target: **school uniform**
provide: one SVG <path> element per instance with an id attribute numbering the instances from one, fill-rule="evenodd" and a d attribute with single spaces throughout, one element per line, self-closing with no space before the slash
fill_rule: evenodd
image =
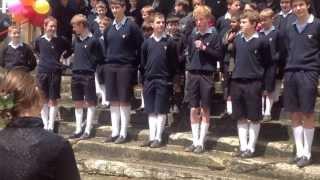
<path id="1" fill-rule="evenodd" d="M 209 108 L 211 104 L 211 97 L 213 93 L 213 74 L 216 69 L 216 65 L 217 61 L 221 60 L 223 55 L 221 41 L 221 39 L 214 28 L 209 28 L 205 34 L 195 31 L 191 34 L 188 40 L 188 61 L 186 64 L 186 69 L 188 72 L 187 94 L 189 105 L 192 107 L 204 107 Z M 197 49 L 194 43 L 197 40 L 201 40 L 207 48 L 205 50 Z"/>
<path id="2" fill-rule="evenodd" d="M 245 38 L 243 34 L 238 34 L 234 42 L 236 54 L 235 55 L 235 67 L 232 76 L 230 93 L 232 102 L 232 115 L 234 119 L 239 120 L 237 125 L 240 144 L 240 156 L 244 158 L 249 158 L 254 155 L 256 143 L 257 142 L 260 129 L 260 125 L 259 121 L 262 120 L 262 87 L 265 68 L 267 67 L 270 60 L 270 52 L 269 43 L 265 39 L 260 37 L 258 33 L 254 33 L 251 37 Z M 250 119 L 250 122 L 246 121 Z"/>
<path id="3" fill-rule="evenodd" d="M 284 46 L 283 40 L 281 36 L 279 31 L 273 26 L 268 30 L 262 29 L 259 34 L 264 38 L 265 38 L 265 41 L 269 42 L 270 48 L 271 59 L 267 68 L 265 72 L 264 83 L 264 89 L 268 92 L 273 92 L 275 89 L 276 78 L 280 61 L 280 58 L 281 50 Z"/>
<path id="4" fill-rule="evenodd" d="M 216 22 L 216 27 L 218 31 L 220 36 L 223 37 L 224 37 L 225 33 L 230 29 L 230 23 L 231 15 L 228 11 L 224 16 L 219 17 Z"/>
<path id="5" fill-rule="evenodd" d="M 64 58 L 68 57 L 71 53 L 70 48 L 70 43 L 64 38 L 57 36 L 50 39 L 45 35 L 38 37 L 35 41 L 35 51 L 39 57 L 39 62 L 37 66 L 37 78 L 40 89 L 42 90 L 46 98 L 51 99 L 60 99 L 60 89 L 61 75 L 62 71 L 65 67 L 61 62 L 60 64 L 60 59 L 63 53 L 66 52 L 63 56 Z"/>
<path id="6" fill-rule="evenodd" d="M 317 89 L 319 76 L 320 64 L 319 58 L 320 56 L 320 20 L 309 14 L 309 17 L 304 24 L 300 24 L 296 21 L 287 29 L 287 40 L 288 54 L 287 63 L 285 68 L 284 85 L 284 109 L 289 112 L 313 113 L 314 111 L 317 94 Z M 299 125 L 292 128 L 296 147 L 296 158 L 298 161 L 296 162 L 299 167 L 303 167 L 310 164 L 311 154 L 311 150 L 314 134 L 314 128 L 308 128 L 303 125 Z"/>
<path id="7" fill-rule="evenodd" d="M 70 45 L 67 39 L 57 36 L 55 36 L 49 39 L 46 34 L 37 38 L 35 42 L 35 51 L 38 55 L 39 59 L 39 62 L 37 66 L 37 73 L 36 77 L 38 82 L 39 87 L 43 92 L 45 97 L 49 100 L 55 100 L 60 98 L 60 91 L 61 77 L 62 71 L 65 67 L 60 61 L 60 57 L 66 58 L 71 54 Z M 41 111 L 41 115 L 44 125 L 44 129 L 51 131 L 53 131 L 54 123 L 58 109 L 58 107 L 54 105 L 50 105 L 45 103 Z"/>
<path id="8" fill-rule="evenodd" d="M 150 147 L 159 147 L 162 140 L 162 134 L 165 125 L 166 115 L 169 111 L 169 105 L 170 107 L 169 99 L 171 94 L 172 88 L 172 83 L 173 77 L 177 62 L 177 53 L 175 44 L 172 39 L 164 34 L 160 37 L 156 37 L 153 35 L 149 38 L 142 44 L 141 53 L 141 65 L 144 82 L 143 83 L 143 91 L 145 106 L 144 110 L 149 116 L 149 120 L 150 136 L 149 141 L 151 141 Z"/>
<path id="9" fill-rule="evenodd" d="M 310 113 L 314 112 L 315 102 L 317 94 L 317 88 L 319 73 L 320 63 L 319 59 L 320 55 L 320 21 L 311 14 L 306 24 L 303 25 L 303 27 L 299 27 L 296 21 L 291 25 L 287 32 L 287 40 L 288 54 L 287 63 L 285 68 L 284 87 L 284 97 L 285 101 L 284 105 L 285 109 L 289 112 L 299 112 Z"/>
<path id="10" fill-rule="evenodd" d="M 142 45 L 141 61 L 141 65 L 143 74 L 144 84 L 143 82 L 144 87 L 145 109 L 146 113 L 159 113 L 164 114 L 168 113 L 169 109 L 169 100 L 173 77 L 174 72 L 177 64 L 177 55 L 176 46 L 172 39 L 171 39 L 165 35 L 159 38 L 152 36 L 146 40 Z"/>
<path id="11" fill-rule="evenodd" d="M 71 84 L 72 100 L 75 101 L 90 102 L 90 106 L 87 108 L 87 112 L 86 123 L 84 132 L 82 128 L 83 112 L 83 108 L 79 107 L 75 108 L 76 126 L 76 129 L 74 133 L 70 138 L 79 138 L 86 139 L 91 137 L 91 133 L 92 125 L 95 114 L 95 104 L 97 100 L 95 82 L 95 73 L 97 64 L 102 63 L 104 58 L 103 50 L 100 43 L 99 39 L 96 38 L 89 32 L 82 37 L 76 37 L 74 41 L 73 47 L 74 51 L 74 60 L 72 66 L 72 75 Z"/>
<path id="12" fill-rule="evenodd" d="M 261 110 L 262 106 L 261 98 L 262 94 L 262 88 L 265 70 L 269 63 L 270 59 L 270 51 L 269 44 L 264 39 L 260 37 L 258 33 L 256 33 L 248 39 L 245 38 L 243 34 L 238 34 L 234 42 L 236 54 L 235 55 L 235 65 L 234 70 L 232 74 L 231 87 L 230 93 L 231 95 L 233 111 L 233 115 L 234 119 L 248 119 L 252 121 L 260 121 L 262 118 Z"/>
<path id="13" fill-rule="evenodd" d="M 24 43 L 20 43 L 16 45 L 14 45 L 11 41 L 8 45 L 3 48 L 1 56 L 1 67 L 2 67 L 9 70 L 17 68 L 21 68 L 27 71 L 32 71 L 36 66 L 36 59 L 31 48 L 31 47 Z"/>
<path id="14" fill-rule="evenodd" d="M 125 16 L 121 22 L 118 25 L 115 20 L 105 33 L 104 31 L 104 39 L 106 51 L 106 56 L 104 68 L 105 74 L 105 78 L 107 95 L 106 97 L 108 101 L 116 101 L 129 102 L 132 96 L 132 87 L 135 80 L 136 80 L 137 68 L 139 64 L 140 50 L 143 39 L 142 33 L 136 23 L 132 22 L 131 20 L 126 17 Z"/>
<path id="15" fill-rule="evenodd" d="M 104 141 L 107 142 L 124 143 L 126 140 L 128 123 L 130 119 L 130 111 L 131 107 L 127 105 L 116 106 L 112 105 L 112 102 L 116 101 L 125 102 L 130 102 L 133 92 L 133 85 L 136 80 L 137 72 L 137 68 L 140 62 L 139 61 L 141 50 L 141 45 L 143 41 L 143 36 L 137 24 L 126 17 L 124 17 L 121 21 L 117 22 L 114 20 L 111 26 L 104 33 L 104 39 L 106 52 L 106 56 L 104 68 L 104 74 L 106 93 L 106 99 L 111 102 L 110 108 L 112 125 L 112 135 Z"/>
<path id="16" fill-rule="evenodd" d="M 96 102 L 97 99 L 95 90 L 94 77 L 94 72 L 95 74 L 97 64 L 102 63 L 104 58 L 103 51 L 99 40 L 94 37 L 91 33 L 88 33 L 86 37 L 83 38 L 79 37 L 75 38 L 74 47 L 74 61 L 72 67 L 72 80 L 71 84 L 72 98 L 75 101 L 84 101 Z"/>
<path id="17" fill-rule="evenodd" d="M 277 29 L 283 34 L 287 33 L 286 32 L 288 27 L 290 27 L 291 24 L 295 21 L 296 17 L 292 12 L 292 11 L 287 12 L 289 13 L 283 13 L 285 12 L 281 11 L 275 16 L 273 23 L 276 29 Z"/>

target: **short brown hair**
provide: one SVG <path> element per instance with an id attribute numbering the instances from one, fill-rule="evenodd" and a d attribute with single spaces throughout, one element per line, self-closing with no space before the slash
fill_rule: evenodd
<path id="1" fill-rule="evenodd" d="M 248 12 L 243 12 L 245 13 L 241 14 L 240 19 L 248 19 L 251 24 L 256 23 L 258 23 L 260 19 L 259 17 L 259 13 L 256 11 L 246 11 Z"/>
<path id="2" fill-rule="evenodd" d="M 200 6 L 196 6 L 196 7 L 193 11 L 193 17 L 195 18 L 199 16 L 204 16 L 208 18 L 211 18 L 212 16 L 212 12 L 210 8 L 211 7 L 209 7 L 205 5 L 198 5 Z"/>
<path id="3" fill-rule="evenodd" d="M 151 14 L 155 13 L 155 9 L 151 6 L 149 5 L 145 5 L 147 6 L 143 6 L 141 10 L 141 13 L 147 12 L 145 13 Z"/>
<path id="4" fill-rule="evenodd" d="M 155 19 L 158 18 L 164 18 L 165 20 L 165 15 L 159 12 L 155 12 L 155 13 L 150 19 L 153 23 Z"/>
<path id="5" fill-rule="evenodd" d="M 297 1 L 303 1 L 308 5 L 312 4 L 311 3 L 311 0 L 291 0 L 291 4 L 292 4 Z"/>
<path id="6" fill-rule="evenodd" d="M 98 1 L 95 7 L 96 8 L 107 8 L 107 4 L 106 3 L 102 1 Z"/>
<path id="7" fill-rule="evenodd" d="M 240 0 L 227 0 L 227 4 L 230 5 L 231 5 L 236 2 L 239 1 L 240 3 Z"/>
<path id="8" fill-rule="evenodd" d="M 55 22 L 57 25 L 57 19 L 52 16 L 49 16 L 45 18 L 44 21 L 44 26 L 46 26 L 50 23 L 48 22 Z"/>
<path id="9" fill-rule="evenodd" d="M 113 5 L 111 4 L 115 5 L 126 6 L 126 0 L 110 0 L 108 1 L 109 5 Z"/>
<path id="10" fill-rule="evenodd" d="M 14 30 L 16 30 L 21 31 L 21 30 L 20 26 L 16 25 L 10 25 L 8 28 L 8 32 L 10 33 Z"/>
<path id="11" fill-rule="evenodd" d="M 88 25 L 88 24 L 86 16 L 82 14 L 77 14 L 73 16 L 71 20 L 71 24 L 83 24 L 86 28 Z"/>
<path id="12" fill-rule="evenodd" d="M 13 103 L 11 107 L 5 108 L 0 110 L 0 115 L 1 119 L 5 119 L 9 120 L 9 121 L 18 116 L 22 113 L 31 108 L 37 107 L 41 107 L 43 102 L 43 96 L 41 91 L 38 87 L 35 78 L 31 74 L 24 70 L 18 68 L 9 71 L 8 73 L 4 75 L 3 79 L 0 84 L 0 98 L 10 97 L 9 96 L 13 97 Z"/>
<path id="13" fill-rule="evenodd" d="M 267 8 L 263 9 L 260 13 L 260 17 L 266 17 L 273 18 L 274 14 L 274 11 L 270 8 Z"/>

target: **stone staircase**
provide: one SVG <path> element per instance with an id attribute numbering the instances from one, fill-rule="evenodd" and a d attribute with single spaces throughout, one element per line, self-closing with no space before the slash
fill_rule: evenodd
<path id="1" fill-rule="evenodd" d="M 297 168 L 295 165 L 289 165 L 285 162 L 294 153 L 294 146 L 290 143 L 289 136 L 278 139 L 270 136 L 270 129 L 274 132 L 286 129 L 275 122 L 269 122 L 263 124 L 260 138 L 257 147 L 257 153 L 258 157 L 251 159 L 241 159 L 232 156 L 237 150 L 239 143 L 235 132 L 222 133 L 217 130 L 223 127 L 218 124 L 211 128 L 206 147 L 209 150 L 202 154 L 186 153 L 182 149 L 191 143 L 192 137 L 190 131 L 180 132 L 173 131 L 170 127 L 166 127 L 164 138 L 166 143 L 162 148 L 156 149 L 139 147 L 139 144 L 148 138 L 148 130 L 140 124 L 136 124 L 132 121 L 129 130 L 129 143 L 118 145 L 111 143 L 103 143 L 104 138 L 110 135 L 112 129 L 108 121 L 106 124 L 96 124 L 95 133 L 95 137 L 88 140 L 71 140 L 75 153 L 80 171 L 85 175 L 111 176 L 144 179 L 237 179 L 245 180 L 268 179 L 320 179 L 320 166 L 316 163 L 320 161 L 320 145 L 316 143 L 313 149 L 313 156 L 316 164 L 302 169 Z M 74 130 L 74 122 L 58 121 L 57 126 L 60 135 L 70 135 Z M 273 133 L 275 137 L 277 133 Z"/>

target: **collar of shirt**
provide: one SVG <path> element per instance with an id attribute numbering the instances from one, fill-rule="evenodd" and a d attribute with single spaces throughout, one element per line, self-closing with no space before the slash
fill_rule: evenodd
<path id="1" fill-rule="evenodd" d="M 290 11 L 286 13 L 282 11 L 279 12 L 279 15 L 285 18 L 286 17 L 293 12 L 292 11 L 291 9 Z"/>
<path id="2" fill-rule="evenodd" d="M 307 21 L 302 24 L 300 24 L 299 25 L 298 20 L 295 20 L 292 24 L 294 25 L 305 26 L 305 25 L 313 23 L 315 18 L 313 14 L 310 14 L 307 20 Z"/>
<path id="3" fill-rule="evenodd" d="M 227 12 L 224 17 L 224 19 L 231 19 L 231 14 L 228 12 Z"/>
<path id="4" fill-rule="evenodd" d="M 125 15 L 122 20 L 119 22 L 118 23 L 115 19 L 113 22 L 114 27 L 115 25 L 116 30 L 118 30 L 126 23 L 127 19 L 127 18 Z"/>
<path id="5" fill-rule="evenodd" d="M 274 28 L 276 27 L 272 26 L 268 29 L 260 29 L 262 30 L 259 32 L 265 33 L 263 34 L 267 35 L 276 29 Z"/>
<path id="6" fill-rule="evenodd" d="M 256 38 L 259 38 L 259 34 L 256 32 L 248 38 L 245 37 L 243 32 L 241 35 L 241 36 L 244 40 L 245 39 L 246 42 L 248 42 Z"/>
<path id="7" fill-rule="evenodd" d="M 47 35 L 47 34 L 42 35 L 44 36 L 40 36 L 50 42 L 53 38 L 57 37 L 57 35 L 52 36 L 54 37 L 49 38 Z"/>
<path id="8" fill-rule="evenodd" d="M 101 20 L 98 15 L 94 20 L 95 22 L 99 23 Z"/>
<path id="9" fill-rule="evenodd" d="M 83 41 L 87 39 L 88 38 L 93 36 L 91 32 L 87 31 L 89 32 L 85 33 L 82 37 L 80 34 L 79 38 L 82 42 Z"/>
<path id="10" fill-rule="evenodd" d="M 160 37 L 157 37 L 153 34 L 149 37 L 152 38 L 157 42 L 160 42 L 162 39 L 167 37 L 167 36 L 164 32 L 163 35 L 162 33 Z"/>
<path id="11" fill-rule="evenodd" d="M 209 27 L 206 31 L 206 32 L 203 33 L 197 30 L 196 29 L 196 34 L 204 35 L 207 34 L 212 34 L 213 32 L 213 27 Z"/>
<path id="12" fill-rule="evenodd" d="M 14 44 L 12 41 L 8 43 L 8 45 L 15 49 L 19 48 L 17 47 L 22 47 L 23 45 L 23 43 L 19 42 L 18 44 Z"/>

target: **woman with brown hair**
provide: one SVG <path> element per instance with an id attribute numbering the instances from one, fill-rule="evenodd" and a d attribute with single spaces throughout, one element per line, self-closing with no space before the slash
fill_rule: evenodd
<path id="1" fill-rule="evenodd" d="M 31 75 L 24 71 L 16 69 L 11 71 L 5 75 L 2 81 L 0 81 L 0 121 L 5 123 L 4 129 L 0 131 L 0 180 L 80 180 L 79 172 L 77 168 L 73 151 L 69 142 L 57 135 L 44 130 L 42 121 L 39 117 L 43 102 L 41 93 L 34 79 Z"/>

